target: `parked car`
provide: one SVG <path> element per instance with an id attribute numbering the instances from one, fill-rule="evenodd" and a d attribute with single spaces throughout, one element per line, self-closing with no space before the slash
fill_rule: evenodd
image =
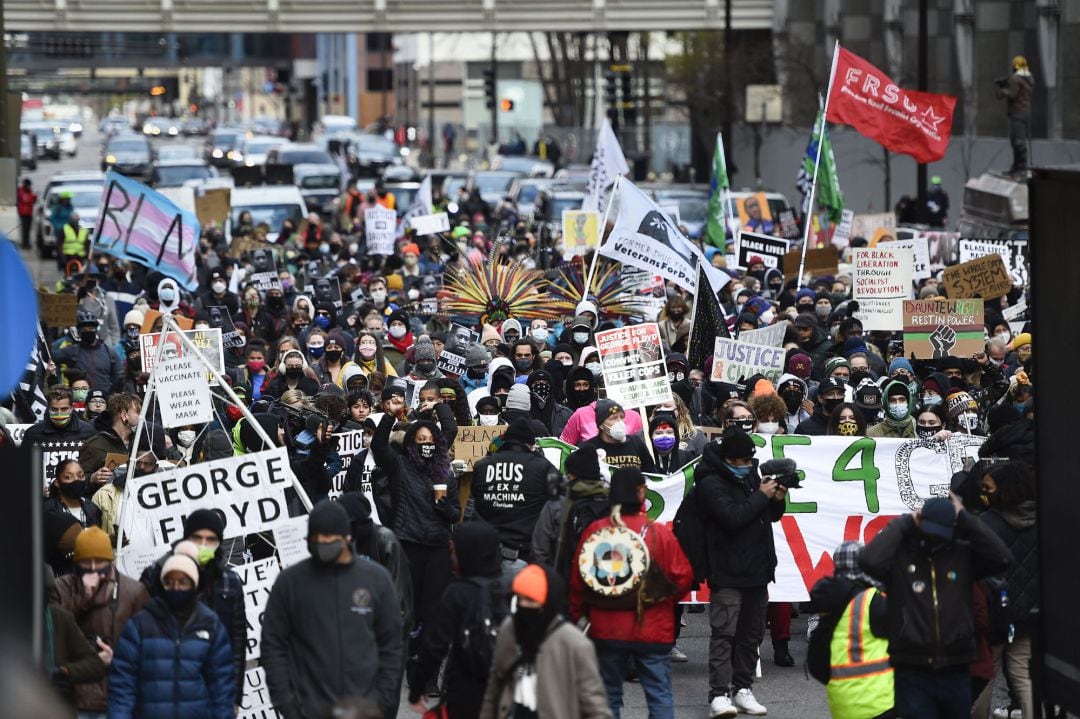
<path id="1" fill-rule="evenodd" d="M 293 181 L 300 190 L 309 211 L 316 211 L 328 217 L 332 212 L 332 202 L 339 197 L 343 189 L 341 172 L 336 164 L 316 164 L 300 163 L 293 166 Z"/>
<path id="2" fill-rule="evenodd" d="M 160 117 L 150 117 L 145 120 L 142 128 L 143 134 L 154 137 L 165 137 L 174 138 L 180 135 L 180 121 L 174 118 Z"/>
<path id="3" fill-rule="evenodd" d="M 242 157 L 238 148 L 244 139 L 244 133 L 238 129 L 230 128 L 216 129 L 210 133 L 204 147 L 204 158 L 211 164 L 219 168 L 225 168 L 241 162 Z"/>
<path id="4" fill-rule="evenodd" d="M 270 151 L 286 143 L 285 139 L 281 137 L 264 135 L 257 135 L 249 139 L 244 140 L 239 149 L 242 164 L 247 167 L 253 167 L 265 165 L 267 161 L 267 156 Z"/>
<path id="5" fill-rule="evenodd" d="M 470 174 L 466 187 L 471 194 L 478 192 L 481 198 L 494 211 L 506 195 L 513 181 L 522 177 L 522 173 L 506 171 L 477 171 Z"/>
<path id="6" fill-rule="evenodd" d="M 38 149 L 33 137 L 29 134 L 24 132 L 20 134 L 20 162 L 22 167 L 31 170 L 37 170 L 37 165 Z"/>
<path id="7" fill-rule="evenodd" d="M 111 169 L 124 175 L 141 179 L 150 176 L 153 159 L 153 152 L 149 142 L 145 137 L 133 134 L 115 135 L 109 139 L 105 145 L 101 164 L 102 172 Z"/>
<path id="8" fill-rule="evenodd" d="M 61 156 L 60 141 L 60 129 L 51 123 L 44 122 L 23 124 L 24 131 L 30 134 L 34 139 L 37 149 L 38 157 L 55 160 L 59 160 Z"/>
<path id="9" fill-rule="evenodd" d="M 377 177 L 383 174 L 388 168 L 402 165 L 404 161 L 400 149 L 396 144 L 380 135 L 363 133 L 338 135 L 332 138 L 344 144 L 346 161 L 354 177 Z"/>
<path id="10" fill-rule="evenodd" d="M 192 181 L 198 182 L 219 176 L 217 170 L 206 162 L 198 159 L 159 160 L 153 166 L 150 177 L 149 184 L 154 188 L 180 187 Z"/>
<path id="11" fill-rule="evenodd" d="M 255 226 L 264 223 L 271 229 L 267 235 L 267 241 L 276 242 L 282 224 L 285 219 L 291 219 L 296 227 L 307 217 L 309 211 L 299 189 L 292 185 L 274 185 L 253 187 L 235 188 L 231 191 L 230 204 L 230 240 L 237 228 L 240 215 L 245 211 L 250 212 Z"/>
<path id="12" fill-rule="evenodd" d="M 50 185 L 42 199 L 38 215 L 36 244 L 39 256 L 46 259 L 56 251 L 57 237 L 49 218 L 53 210 L 60 200 L 61 195 L 70 194 L 72 205 L 80 218 L 80 225 L 92 229 L 97 223 L 104 184 L 104 178 L 99 182 L 73 182 Z"/>

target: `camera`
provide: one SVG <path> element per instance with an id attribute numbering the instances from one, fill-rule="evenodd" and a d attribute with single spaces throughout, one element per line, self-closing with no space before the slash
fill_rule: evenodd
<path id="1" fill-rule="evenodd" d="M 1000 76 L 993 79 L 993 83 L 998 87 L 1003 87 L 1007 84 L 1008 78 L 1007 76 Z"/>
<path id="2" fill-rule="evenodd" d="M 764 478 L 769 477 L 773 479 L 782 486 L 788 489 L 801 488 L 800 481 L 795 461 L 789 458 L 769 460 L 759 466 L 759 474 Z"/>

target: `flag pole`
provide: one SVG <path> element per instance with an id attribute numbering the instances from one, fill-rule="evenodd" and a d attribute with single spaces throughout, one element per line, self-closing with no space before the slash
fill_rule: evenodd
<path id="1" fill-rule="evenodd" d="M 827 124 L 827 113 L 838 60 L 839 41 L 837 40 L 834 46 L 834 52 L 831 65 L 829 81 L 824 101 L 819 111 L 821 123 L 815 157 L 814 171 L 808 201 L 803 233 L 803 242 L 797 280 L 797 290 L 802 288 L 809 233 L 812 222 L 812 214 L 814 210 L 814 204 L 820 164 Z"/>
<path id="2" fill-rule="evenodd" d="M 606 226 L 613 203 L 613 201 L 622 179 L 622 175 L 618 173 L 612 187 L 602 221 L 598 229 L 598 244 L 594 251 L 590 267 L 582 293 L 582 300 L 588 300 L 591 289 L 591 285 L 595 275 L 599 254 L 599 250 L 605 238 Z"/>

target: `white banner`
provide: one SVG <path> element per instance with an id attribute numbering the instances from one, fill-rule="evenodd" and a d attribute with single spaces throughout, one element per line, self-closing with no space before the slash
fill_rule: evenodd
<path id="1" fill-rule="evenodd" d="M 671 401 L 671 389 L 667 374 L 658 324 L 654 323 L 642 323 L 595 333 L 608 398 L 617 402 L 625 408 L 644 407 Z"/>
<path id="2" fill-rule="evenodd" d="M 240 578 L 244 588 L 245 611 L 247 623 L 247 648 L 246 657 L 247 661 L 256 660 L 261 656 L 261 641 L 263 617 L 271 589 L 281 569 L 277 557 L 270 557 L 262 560 L 230 567 Z"/>
<path id="3" fill-rule="evenodd" d="M 281 715 L 274 709 L 266 682 L 265 671 L 262 667 L 256 667 L 246 671 L 244 678 L 243 697 L 237 719 L 275 719 Z"/>
<path id="4" fill-rule="evenodd" d="M 772 347 L 780 347 L 783 343 L 789 323 L 785 320 L 763 328 L 752 330 L 746 330 L 739 332 L 737 340 L 763 346 Z"/>
<path id="5" fill-rule="evenodd" d="M 441 213 L 422 215 L 412 217 L 410 221 L 411 227 L 416 235 L 420 236 L 427 235 L 431 235 L 444 232 L 449 232 L 450 228 L 449 216 L 445 211 Z"/>
<path id="6" fill-rule="evenodd" d="M 205 380 L 205 372 L 201 362 L 195 356 L 190 355 L 167 360 L 154 368 L 157 397 L 163 425 L 167 429 L 189 425 L 209 423 L 213 418 L 213 409 L 209 386 Z"/>
<path id="7" fill-rule="evenodd" d="M 894 246 L 889 241 L 872 248 L 856 248 L 852 249 L 853 277 L 853 298 L 859 305 L 857 316 L 862 322 L 865 331 L 878 330 L 894 331 L 903 329 L 903 300 L 912 298 L 913 250 Z"/>
<path id="8" fill-rule="evenodd" d="M 282 447 L 128 479 L 123 500 L 130 503 L 125 511 L 124 532 L 133 544 L 165 545 L 182 538 L 184 518 L 196 510 L 204 508 L 219 510 L 224 516 L 225 538 L 237 537 L 270 529 L 273 524 L 288 518 L 284 490 L 293 485 L 287 450 Z"/>
<path id="9" fill-rule="evenodd" d="M 364 228 L 367 245 L 367 254 L 372 255 L 393 255 L 396 231 L 397 215 L 395 211 L 380 206 L 366 209 L 364 213 Z"/>
<path id="10" fill-rule="evenodd" d="M 712 381 L 739 384 L 756 374 L 760 374 L 775 384 L 784 372 L 785 350 L 781 347 L 770 347 L 739 340 L 717 337 L 715 341 L 714 358 L 711 377 Z"/>
<path id="11" fill-rule="evenodd" d="M 929 240 L 925 235 L 917 234 L 913 238 L 890 240 L 877 246 L 880 248 L 883 244 L 888 247 L 906 248 L 911 250 L 913 259 L 912 272 L 912 280 L 916 281 L 931 278 L 931 271 L 929 247 Z"/>

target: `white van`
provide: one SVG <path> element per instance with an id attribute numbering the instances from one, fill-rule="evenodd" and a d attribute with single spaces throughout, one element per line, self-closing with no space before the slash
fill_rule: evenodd
<path id="1" fill-rule="evenodd" d="M 230 200 L 231 205 L 229 235 L 230 239 L 238 226 L 240 215 L 245 211 L 251 212 L 254 227 L 264 222 L 271 228 L 267 235 L 267 241 L 276 242 L 282 224 L 285 219 L 292 219 L 296 227 L 310 213 L 300 190 L 294 185 L 268 185 L 254 187 L 232 188 Z"/>
<path id="2" fill-rule="evenodd" d="M 358 129 L 358 123 L 354 118 L 343 115 L 325 115 L 319 121 L 325 136 L 333 136 L 341 133 L 354 132 Z"/>

